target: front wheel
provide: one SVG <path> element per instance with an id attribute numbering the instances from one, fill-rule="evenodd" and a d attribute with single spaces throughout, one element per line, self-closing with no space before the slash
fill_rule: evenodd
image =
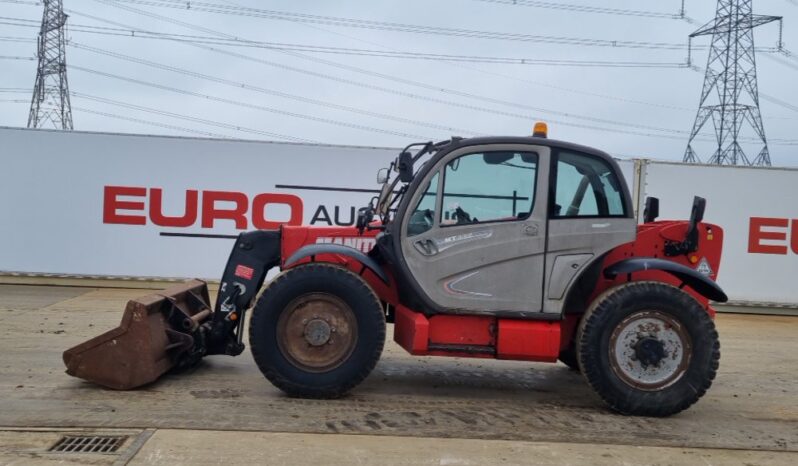
<path id="1" fill-rule="evenodd" d="M 375 366 L 382 352 L 385 336 L 385 321 L 383 309 L 376 295 L 362 278 L 346 269 L 330 264 L 311 263 L 294 268 L 280 275 L 266 288 L 255 307 L 250 324 L 250 344 L 253 356 L 262 373 L 276 386 L 291 396 L 310 398 L 335 398 L 344 394 L 364 380 Z"/>
<path id="2" fill-rule="evenodd" d="M 720 347 L 713 321 L 702 306 L 686 292 L 667 284 L 655 282 L 632 282 L 609 290 L 596 299 L 583 318 L 577 334 L 577 353 L 583 373 L 590 385 L 612 409 L 625 414 L 652 416 L 667 416 L 680 412 L 695 403 L 710 387 L 719 365 Z"/>

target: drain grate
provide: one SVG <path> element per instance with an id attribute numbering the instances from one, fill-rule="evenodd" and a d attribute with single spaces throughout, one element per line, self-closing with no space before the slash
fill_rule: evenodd
<path id="1" fill-rule="evenodd" d="M 68 453 L 111 453 L 116 451 L 124 442 L 128 436 L 64 436 L 47 451 L 53 452 Z"/>

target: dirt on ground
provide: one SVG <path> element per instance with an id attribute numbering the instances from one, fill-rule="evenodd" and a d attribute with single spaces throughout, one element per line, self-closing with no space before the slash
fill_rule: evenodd
<path id="1" fill-rule="evenodd" d="M 216 356 L 206 358 L 194 371 L 168 376 L 145 388 L 127 392 L 108 390 L 65 375 L 61 352 L 118 324 L 126 301 L 149 292 L 142 290 L 0 285 L 0 428 L 195 429 L 319 434 L 324 433 L 408 437 L 496 440 L 574 444 L 798 452 L 798 317 L 725 314 L 717 316 L 722 355 L 718 378 L 703 399 L 684 413 L 664 419 L 622 416 L 609 411 L 577 372 L 560 365 L 470 359 L 413 357 L 391 341 L 387 341 L 383 357 L 371 376 L 348 396 L 339 400 L 318 401 L 288 398 L 261 376 L 248 351 L 238 357 Z"/>

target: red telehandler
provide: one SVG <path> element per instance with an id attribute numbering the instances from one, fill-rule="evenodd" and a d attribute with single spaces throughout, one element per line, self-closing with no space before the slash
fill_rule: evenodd
<path id="1" fill-rule="evenodd" d="M 724 234 L 719 226 L 702 222 L 706 202 L 697 196 L 688 221 L 658 221 L 658 199 L 648 198 L 643 223 L 637 226 L 629 190 L 616 162 L 602 151 L 546 138 L 544 130 L 531 137 L 454 138 L 445 142 L 411 144 L 378 177 L 382 190 L 359 212 L 356 227 L 283 227 L 279 230 L 244 232 L 237 238 L 223 275 L 215 307 L 211 308 L 206 284 L 198 279 L 157 294 L 129 302 L 121 326 L 64 352 L 67 373 L 115 389 L 130 389 L 152 382 L 169 370 L 193 365 L 206 355 L 242 353 L 245 314 L 250 308 L 249 341 L 255 361 L 267 379 L 292 397 L 332 398 L 344 395 L 367 377 L 381 356 L 388 323 L 393 323 L 393 339 L 411 354 L 553 362 L 559 360 L 580 372 L 611 409 L 632 415 L 667 416 L 685 409 L 697 401 L 710 386 L 718 368 L 720 354 L 711 301 L 724 302 L 728 298 L 716 283 Z M 282 271 L 261 291 L 268 271 L 276 266 Z"/>

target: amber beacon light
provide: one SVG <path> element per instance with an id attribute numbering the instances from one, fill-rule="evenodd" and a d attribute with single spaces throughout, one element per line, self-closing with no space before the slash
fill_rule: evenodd
<path id="1" fill-rule="evenodd" d="M 546 138 L 548 133 L 548 131 L 547 124 L 543 122 L 536 122 L 534 126 L 533 133 L 533 137 L 537 137 Z"/>

